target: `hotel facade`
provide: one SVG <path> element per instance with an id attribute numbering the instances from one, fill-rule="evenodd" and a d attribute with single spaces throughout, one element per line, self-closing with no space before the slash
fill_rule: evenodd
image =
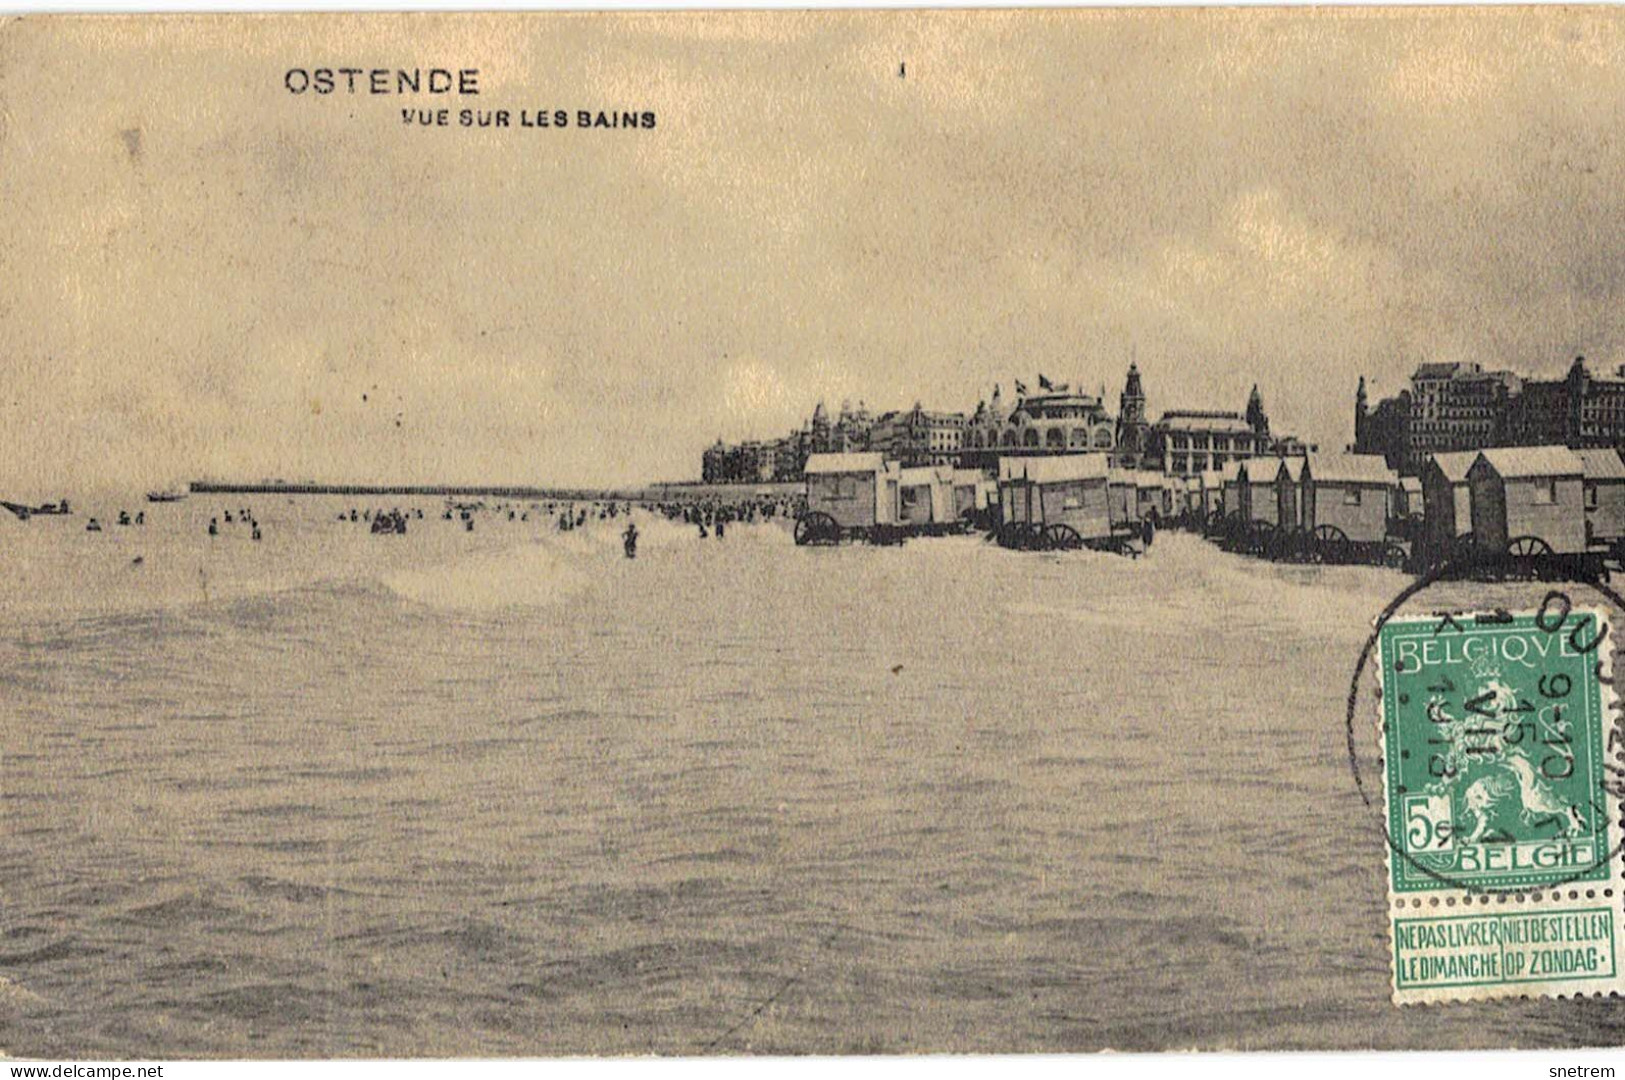
<path id="1" fill-rule="evenodd" d="M 1354 452 L 1384 455 L 1390 467 L 1406 475 L 1416 475 L 1431 454 L 1509 446 L 1561 445 L 1576 449 L 1625 447 L 1625 364 L 1617 368 L 1611 378 L 1594 376 L 1583 357 L 1576 357 L 1561 380 L 1530 379 L 1506 370 L 1487 370 L 1477 363 L 1423 363 L 1413 371 L 1408 389 L 1371 405 L 1363 376 L 1356 390 Z"/>

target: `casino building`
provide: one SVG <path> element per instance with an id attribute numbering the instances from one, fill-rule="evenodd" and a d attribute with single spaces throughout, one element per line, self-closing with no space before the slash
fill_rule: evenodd
<path id="1" fill-rule="evenodd" d="M 1098 396 L 1073 391 L 1065 384 L 1052 384 L 1043 378 L 1041 392 L 1030 396 L 1021 382 L 1017 383 L 1018 401 L 1008 408 L 997 385 L 990 401 L 979 403 L 966 426 L 960 458 L 960 467 L 996 470 L 999 457 L 1111 451 L 1115 444 L 1113 419 Z"/>

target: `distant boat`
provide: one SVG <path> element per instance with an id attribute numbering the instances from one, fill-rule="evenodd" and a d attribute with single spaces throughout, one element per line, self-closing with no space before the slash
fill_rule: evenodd
<path id="1" fill-rule="evenodd" d="M 162 491 L 150 491 L 146 493 L 147 500 L 152 503 L 166 503 L 182 501 L 187 497 L 187 492 L 179 489 L 171 489 Z"/>
<path id="2" fill-rule="evenodd" d="M 27 520 L 34 515 L 66 515 L 71 513 L 68 501 L 64 499 L 58 503 L 48 503 L 35 507 L 0 500 L 0 507 L 12 513 L 22 520 Z"/>

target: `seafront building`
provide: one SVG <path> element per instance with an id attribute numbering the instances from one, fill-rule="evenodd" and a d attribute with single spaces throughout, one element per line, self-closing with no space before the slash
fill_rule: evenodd
<path id="1" fill-rule="evenodd" d="M 1583 357 L 1576 357 L 1561 380 L 1530 379 L 1507 370 L 1487 370 L 1478 363 L 1423 363 L 1413 371 L 1408 389 L 1371 405 L 1363 376 L 1356 390 L 1354 452 L 1382 455 L 1393 468 L 1406 475 L 1419 475 L 1430 455 L 1496 447 L 1557 445 L 1577 449 L 1625 446 L 1625 364 L 1616 369 L 1612 378 L 1593 376 Z"/>
<path id="2" fill-rule="evenodd" d="M 702 480 L 707 483 L 757 483 L 801 480 L 808 459 L 812 454 L 877 452 L 908 467 L 958 464 L 968 421 L 963 413 L 928 411 L 918 402 L 910 410 L 886 412 L 875 418 L 861 401 L 855 408 L 844 402 L 836 419 L 831 422 L 821 401 L 803 427 L 777 440 L 725 444 L 720 438 L 702 454 Z"/>
<path id="3" fill-rule="evenodd" d="M 1039 394 L 1029 394 L 1023 382 L 1016 382 L 1017 401 L 1008 408 L 1003 400 L 1001 387 L 995 386 L 991 400 L 979 403 L 969 422 L 959 461 L 962 468 L 979 468 L 989 475 L 996 474 L 998 458 L 1110 451 L 1115 447 L 1114 421 L 1098 396 L 1073 391 L 1067 384 L 1054 384 L 1041 376 Z"/>
<path id="4" fill-rule="evenodd" d="M 878 452 L 911 468 L 933 465 L 956 465 L 962 448 L 968 420 L 964 413 L 927 411 L 917 401 L 913 408 L 905 412 L 885 413 L 868 428 L 866 448 Z"/>
<path id="5" fill-rule="evenodd" d="M 833 421 L 821 401 L 802 427 L 777 440 L 728 444 L 719 439 L 702 454 L 702 479 L 708 483 L 757 483 L 800 480 L 811 454 L 874 452 L 907 468 L 946 466 L 996 476 L 1000 458 L 1105 453 L 1113 469 L 1152 470 L 1181 478 L 1197 476 L 1255 456 L 1303 456 L 1316 448 L 1295 438 L 1273 436 L 1259 387 L 1253 387 L 1244 411 L 1175 409 L 1151 421 L 1144 383 L 1136 363 L 1129 364 L 1115 416 L 1103 397 L 1039 375 L 1035 392 L 1019 379 L 1007 399 L 1000 384 L 969 413 L 928 410 L 918 401 L 911 409 L 872 415 L 864 403 L 844 403 Z"/>
<path id="6" fill-rule="evenodd" d="M 1302 456 L 1311 448 L 1297 439 L 1276 439 L 1272 437 L 1260 393 L 1254 386 L 1245 414 L 1225 411 L 1169 410 L 1150 428 L 1147 457 L 1165 474 L 1185 477 L 1220 469 L 1233 462 L 1259 456 Z"/>

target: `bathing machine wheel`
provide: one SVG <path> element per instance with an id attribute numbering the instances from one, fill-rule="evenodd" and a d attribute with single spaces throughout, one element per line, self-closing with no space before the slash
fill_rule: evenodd
<path id="1" fill-rule="evenodd" d="M 841 537 L 841 529 L 833 517 L 826 513 L 814 511 L 802 515 L 797 521 L 794 534 L 795 543 L 800 546 L 825 546 L 837 544 Z"/>

